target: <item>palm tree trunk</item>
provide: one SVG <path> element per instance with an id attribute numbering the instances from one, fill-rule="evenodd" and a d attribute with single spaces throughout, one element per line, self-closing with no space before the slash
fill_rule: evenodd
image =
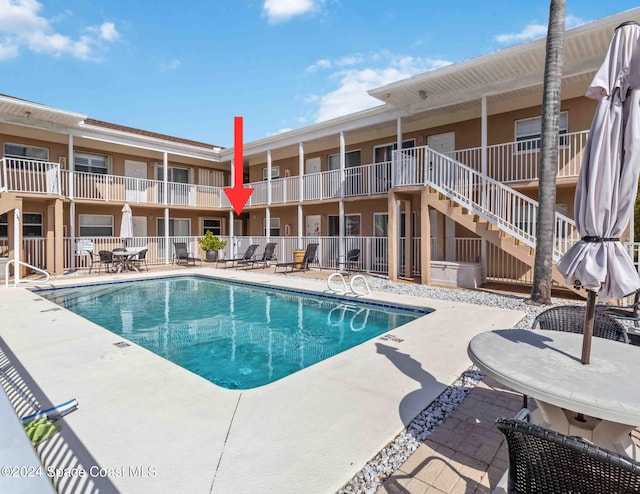
<path id="1" fill-rule="evenodd" d="M 556 192 L 556 180 L 558 161 L 559 127 L 562 72 L 564 48 L 565 14 L 566 4 L 565 0 L 551 0 L 546 46 L 546 53 L 542 109 L 539 185 L 538 210 L 533 284 L 530 301 L 534 303 L 547 304 L 551 302 L 552 269 L 555 226 Z"/>

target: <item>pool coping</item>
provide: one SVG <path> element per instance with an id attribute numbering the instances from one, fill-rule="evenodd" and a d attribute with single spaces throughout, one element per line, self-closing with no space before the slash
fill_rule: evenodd
<path id="1" fill-rule="evenodd" d="M 247 390 L 225 390 L 134 344 L 121 350 L 112 345 L 122 338 L 65 310 L 49 311 L 56 305 L 22 288 L 5 290 L 0 302 L 9 323 L 0 332 L 1 337 L 52 404 L 76 397 L 80 408 L 64 419 L 64 426 L 99 465 L 114 473 L 108 478 L 113 488 L 124 493 L 151 492 L 296 492 L 303 488 L 307 492 L 335 492 L 409 423 L 422 410 L 470 366 L 465 347 L 473 335 L 485 330 L 512 326 L 524 316 L 524 312 L 378 292 L 356 298 L 365 300 L 435 309 L 433 313 L 270 384 Z M 193 274 L 322 294 L 328 290 L 325 282 L 259 272 L 228 271 L 205 267 L 163 273 L 108 275 L 86 278 L 62 277 L 49 282 L 58 287 L 95 282 L 178 276 Z M 115 475 L 133 466 L 153 467 L 153 475 Z"/>

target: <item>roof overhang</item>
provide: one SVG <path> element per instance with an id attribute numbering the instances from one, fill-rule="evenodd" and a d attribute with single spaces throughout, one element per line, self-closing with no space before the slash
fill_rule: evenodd
<path id="1" fill-rule="evenodd" d="M 546 36 L 482 56 L 429 71 L 404 80 L 392 83 L 369 91 L 370 95 L 395 108 L 402 108 L 411 114 L 457 105 L 511 92 L 534 88 L 542 86 L 546 52 Z M 594 74 L 599 67 L 607 51 L 615 29 L 620 23 L 631 20 L 640 21 L 640 7 L 566 30 L 565 36 L 563 81 L 586 74 Z"/>
<path id="2" fill-rule="evenodd" d="M 4 95 L 0 95 L 0 117 L 3 121 L 20 125 L 39 128 L 47 130 L 56 130 L 62 128 L 73 127 L 79 125 L 87 116 L 82 114 L 58 109 L 32 102 Z"/>
<path id="3" fill-rule="evenodd" d="M 87 124 L 83 122 L 73 129 L 69 129 L 69 134 L 78 137 L 119 145 L 148 150 L 160 153 L 166 152 L 168 154 L 200 159 L 215 162 L 219 162 L 220 148 L 212 147 L 210 151 L 202 147 L 194 146 L 147 136 L 104 127 Z"/>

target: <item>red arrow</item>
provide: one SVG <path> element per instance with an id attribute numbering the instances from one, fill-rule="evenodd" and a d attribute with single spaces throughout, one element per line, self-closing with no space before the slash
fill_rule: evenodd
<path id="1" fill-rule="evenodd" d="M 243 188 L 243 121 L 242 117 L 236 116 L 234 119 L 234 156 L 233 171 L 234 179 L 232 188 L 225 188 L 224 191 L 228 198 L 237 215 L 240 215 L 246 203 L 254 190 L 253 188 Z"/>

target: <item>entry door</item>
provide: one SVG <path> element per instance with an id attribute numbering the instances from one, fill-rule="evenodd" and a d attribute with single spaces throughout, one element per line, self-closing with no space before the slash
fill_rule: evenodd
<path id="1" fill-rule="evenodd" d="M 433 135 L 427 137 L 427 146 L 435 151 L 446 155 L 450 155 L 455 149 L 455 132 L 450 132 L 441 134 Z"/>
<path id="2" fill-rule="evenodd" d="M 145 162 L 141 162 L 129 160 L 125 160 L 125 200 L 128 202 L 133 202 L 137 203 L 142 202 L 147 202 L 146 197 L 147 181 L 147 165 Z"/>
<path id="3" fill-rule="evenodd" d="M 428 136 L 427 141 L 427 146 L 437 152 L 445 155 L 454 158 L 455 144 L 455 132 L 450 132 L 448 133 Z M 448 168 L 445 170 L 440 170 L 440 174 L 437 178 L 441 186 L 453 190 L 464 191 L 464 183 L 459 178 L 455 168 Z"/>

